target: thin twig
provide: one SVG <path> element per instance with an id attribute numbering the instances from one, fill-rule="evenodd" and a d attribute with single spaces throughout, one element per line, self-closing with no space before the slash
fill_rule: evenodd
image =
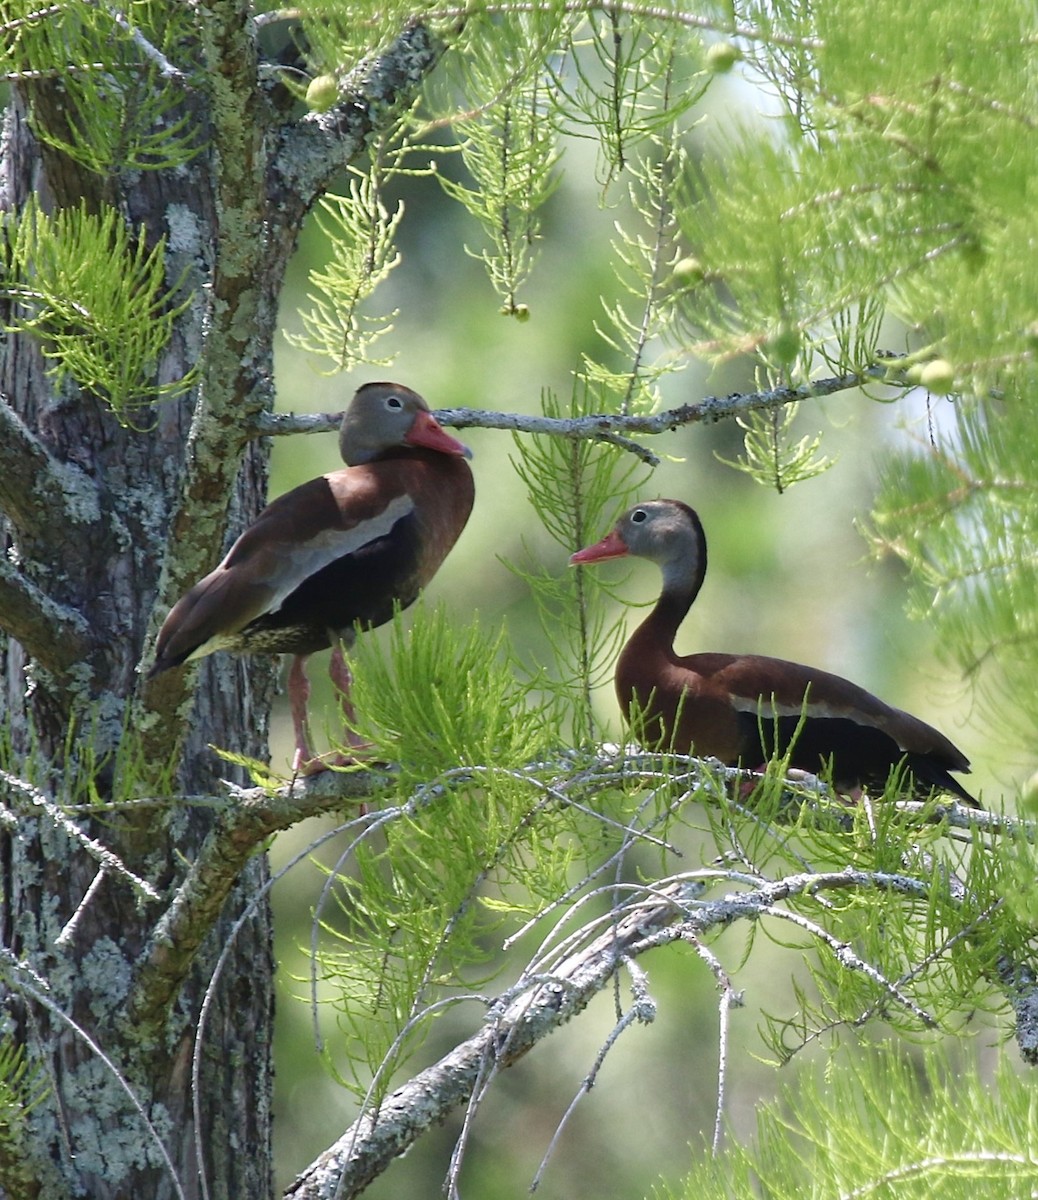
<path id="1" fill-rule="evenodd" d="M 785 920 L 801 928 L 828 947 L 839 964 L 849 970 L 860 972 L 894 999 L 928 1028 L 935 1028 L 938 1023 L 931 1015 L 914 1003 L 895 982 L 887 979 L 885 975 L 855 952 L 848 942 L 835 937 L 822 927 L 802 914 L 780 909 L 771 909 L 760 914 Z"/>
<path id="2" fill-rule="evenodd" d="M 631 976 L 631 987 L 635 1002 L 632 1007 L 620 1016 L 599 1050 L 589 1072 L 558 1122 L 540 1163 L 528 1189 L 531 1193 L 537 1190 L 550 1160 L 566 1126 L 582 1098 L 588 1094 L 595 1083 L 607 1055 L 625 1031 L 636 1022 L 648 1024 L 655 1020 L 657 1008 L 648 991 L 646 975 L 632 959 L 625 959 L 623 964 Z"/>
<path id="3" fill-rule="evenodd" d="M 75 931 L 93 899 L 99 890 L 107 875 L 105 867 L 100 867 L 88 887 L 75 911 L 55 940 L 55 946 L 63 948 L 69 945 L 73 938 Z"/>
<path id="4" fill-rule="evenodd" d="M 711 1153 L 716 1156 L 720 1150 L 723 1133 L 723 1120 L 726 1100 L 730 1012 L 733 1007 L 739 1007 L 743 1003 L 742 994 L 733 987 L 729 976 L 714 953 L 698 937 L 688 936 L 685 940 L 691 945 L 695 952 L 710 968 L 720 991 L 719 1008 L 719 1029 L 718 1078 L 714 1128 Z"/>
<path id="5" fill-rule="evenodd" d="M 153 885 L 129 869 L 115 853 L 87 834 L 69 818 L 36 787 L 24 780 L 0 769 L 0 782 L 17 794 L 25 797 L 34 806 L 44 811 L 49 819 L 82 847 L 103 869 L 119 876 L 128 882 L 134 890 L 149 900 L 156 901 L 161 900 L 161 895 Z"/>
<path id="6" fill-rule="evenodd" d="M 120 11 L 111 5 L 106 5 L 106 10 L 113 21 L 129 35 L 131 39 L 144 56 L 155 65 L 163 77 L 179 85 L 186 85 L 188 78 L 187 74 L 172 64 L 160 50 L 147 40 L 138 28 Z"/>

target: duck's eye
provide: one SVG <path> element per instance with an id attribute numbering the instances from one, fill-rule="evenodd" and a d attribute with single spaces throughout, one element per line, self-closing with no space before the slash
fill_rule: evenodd
<path id="1" fill-rule="evenodd" d="M 638 508 L 632 511 L 630 518 L 631 522 L 639 524 L 648 519 L 648 513 L 643 509 Z"/>

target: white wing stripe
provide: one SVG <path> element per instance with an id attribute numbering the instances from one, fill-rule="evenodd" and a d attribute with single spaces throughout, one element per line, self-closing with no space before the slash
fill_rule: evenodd
<path id="1" fill-rule="evenodd" d="M 276 612 L 292 592 L 308 578 L 341 557 L 345 557 L 368 543 L 388 534 L 398 521 L 414 510 L 414 503 L 410 496 L 404 494 L 393 499 L 381 513 L 347 530 L 328 529 L 308 541 L 287 550 L 282 560 L 283 570 L 267 612 Z"/>

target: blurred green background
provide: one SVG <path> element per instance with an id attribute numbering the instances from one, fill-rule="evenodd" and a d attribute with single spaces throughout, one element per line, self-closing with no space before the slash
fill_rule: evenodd
<path id="1" fill-rule="evenodd" d="M 679 648 L 761 652 L 799 660 L 841 673 L 945 730 L 974 761 L 973 787 L 998 794 L 1015 769 L 971 728 L 968 696 L 961 682 L 940 668 L 928 629 L 903 617 L 904 583 L 896 563 L 872 561 L 858 525 L 867 520 L 882 458 L 909 434 L 925 437 L 929 415 L 922 396 L 894 406 L 851 393 L 801 406 L 795 437 L 823 432 L 823 451 L 839 460 L 834 468 L 780 496 L 716 461 L 738 455 L 742 437 L 734 422 L 687 428 L 652 440 L 651 448 L 665 458 L 641 494 L 679 497 L 700 510 L 711 553 L 707 584 L 679 640 Z M 524 324 L 505 317 L 480 265 L 463 247 L 480 245 L 480 232 L 430 178 L 407 181 L 399 267 L 375 299 L 374 311 L 400 310 L 393 331 L 377 348 L 395 361 L 348 378 L 320 375 L 323 364 L 282 341 L 275 369 L 280 408 L 295 411 L 340 411 L 360 382 L 392 378 L 419 389 L 433 407 L 464 406 L 534 413 L 546 387 L 567 400 L 584 351 L 603 352 L 594 329 L 604 299 L 618 296 L 609 244 L 616 212 L 603 208 L 590 145 L 571 140 L 565 147 L 563 183 L 548 203 L 534 280 L 524 296 L 532 317 Z M 646 1194 L 657 1174 L 678 1175 L 712 1134 L 718 1054 L 717 996 L 712 975 L 689 949 L 672 949 L 643 960 L 660 1014 L 653 1025 L 631 1028 L 609 1055 L 596 1085 L 569 1122 L 536 1194 L 548 1198 L 587 1196 L 613 1200 Z M 464 535 L 427 592 L 427 601 L 445 601 L 463 624 L 477 609 L 484 626 L 505 624 L 525 665 L 547 664 L 534 607 L 521 582 L 500 561 L 533 558 L 562 573 L 567 555 L 543 535 L 510 461 L 511 435 L 468 429 L 461 435 L 473 448 L 478 503 Z M 462 1194 L 486 1200 L 524 1195 L 558 1124 L 615 1021 L 612 995 L 603 995 L 584 1018 L 559 1032 L 496 1082 L 474 1125 L 461 1180 Z M 284 1185 L 351 1122 L 358 1107 L 314 1052 L 305 982 L 311 911 L 323 878 L 304 863 L 274 890 L 281 982 L 277 1044 L 276 1143 L 280 1184 Z M 738 977 L 747 1005 L 733 1014 L 728 1113 L 737 1133 L 750 1132 L 757 1100 L 772 1096 L 789 1075 L 760 1061 L 759 1011 L 793 1015 L 792 957 L 771 951 L 762 939 Z M 374 1198 L 438 1196 L 461 1118 L 423 1140 L 366 1193 Z M 280 439 L 274 449 L 272 495 L 339 465 L 334 435 Z M 666 406 L 756 388 L 751 365 L 736 361 L 716 370 L 693 362 L 663 383 Z M 735 76 L 710 91 L 711 106 L 696 134 L 702 153 L 718 152 L 733 112 L 745 119 L 768 110 L 768 97 Z M 283 306 L 285 329 L 299 330 L 308 270 L 323 261 L 322 237 L 312 222 L 304 234 Z M 481 1010 L 457 1009 L 438 1023 L 410 1069 L 430 1063 L 478 1026 Z M 655 599 L 659 578 L 649 564 L 609 566 L 631 604 Z M 311 822 L 277 838 L 271 855 L 277 870 L 326 826 Z M 335 712 L 320 656 L 313 663 L 315 729 L 335 725 Z M 284 703 L 274 729 L 273 764 L 284 767 L 292 752 Z M 729 968 L 739 967 L 744 935 L 733 930 L 711 946 Z M 617 737 L 622 732 L 610 687 L 600 692 L 601 713 Z M 689 833 L 687 868 L 710 857 Z M 904 347 L 905 331 L 891 327 L 888 348 Z M 320 856 L 334 862 L 334 846 Z"/>

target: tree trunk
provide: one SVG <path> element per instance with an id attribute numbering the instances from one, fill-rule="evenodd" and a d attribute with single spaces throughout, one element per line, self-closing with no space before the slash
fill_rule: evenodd
<path id="1" fill-rule="evenodd" d="M 241 810 L 220 780 L 245 781 L 211 747 L 264 759 L 275 665 L 215 655 L 199 667 L 147 679 L 155 633 L 172 601 L 216 562 L 224 545 L 265 502 L 267 447 L 255 434 L 273 402 L 272 346 L 284 273 L 306 211 L 337 171 L 359 154 L 434 67 L 443 48 L 419 26 L 408 27 L 386 53 L 352 72 L 353 90 L 329 112 L 308 115 L 262 69 L 247 0 L 173 1 L 182 41 L 163 55 L 113 15 L 120 87 L 163 89 L 163 118 L 193 133 L 193 153 L 168 168 L 97 171 L 60 146 L 74 140 L 77 115 L 63 80 L 27 60 L 25 79 L 13 86 L 0 145 L 0 211 L 18 215 L 31 196 L 42 210 L 114 211 L 153 247 L 163 238 L 170 304 L 184 305 L 150 382 L 178 381 L 195 369 L 189 393 L 146 408 L 131 425 L 120 424 L 103 398 L 67 379 L 58 386 L 46 343 L 9 327 L 17 297 L 0 291 L 7 335 L 0 344 L 0 686 L 4 716 L 0 760 L 0 1048 L 23 1047 L 31 1071 L 18 1096 L 37 1102 L 19 1115 L 0 1076 L 0 1197 L 267 1198 L 272 1190 L 270 1119 L 273 968 L 263 840 L 292 821 L 292 812 L 236 825 Z"/>
<path id="2" fill-rule="evenodd" d="M 150 1029 L 127 1020 L 127 997 L 156 920 L 210 828 L 210 814 L 177 798 L 215 795 L 227 768 L 208 747 L 215 744 L 258 757 L 264 756 L 273 672 L 223 659 L 205 664 L 175 783 L 146 797 L 138 780 L 162 781 L 162 763 L 142 763 L 131 707 L 170 528 L 179 498 L 184 447 L 198 394 L 154 408 L 148 428 L 123 428 L 99 398 L 75 387 L 56 392 L 38 343 L 25 335 L 8 338 L 0 356 L 0 387 L 12 408 L 55 465 L 65 465 L 98 504 L 79 519 L 4 530 L 4 550 L 43 593 L 84 620 L 87 631 L 80 671 L 55 672 L 11 638 L 0 637 L 4 705 L 11 741 L 2 766 L 38 792 L 8 791 L 7 804 L 21 819 L 2 847 L 2 936 L 6 962 L 3 1017 L 7 1034 L 28 1049 L 48 1095 L 31 1113 L 19 1147 L 23 1162 L 0 1180 L 11 1196 L 168 1197 L 179 1192 L 145 1116 L 168 1153 L 184 1196 L 198 1195 L 196 1156 L 202 1149 L 211 1196 L 271 1195 L 270 1127 L 272 990 L 270 919 L 265 899 L 255 905 L 234 940 L 211 999 L 200 1056 L 199 1094 L 193 1097 L 192 1060 L 203 998 L 231 930 L 267 879 L 264 858 L 257 855 L 243 871 L 172 1005 Z M 198 250 L 190 264 L 172 247 L 170 277 L 189 264 L 195 296 L 158 371 L 166 379 L 186 375 L 211 317 L 202 283 L 210 284 L 221 254 L 205 157 L 179 173 L 143 174 L 115 198 L 134 228 L 143 224 L 152 242 L 168 231 L 167 216 L 175 207 L 195 220 Z M 50 185 L 48 160 L 28 127 L 24 98 L 16 94 L 7 113 L 3 152 L 3 208 L 17 211 L 32 192 L 46 204 L 71 203 L 75 176 L 66 160 L 60 187 Z M 23 815 L 44 798 L 55 805 L 117 804 L 113 811 L 69 813 L 78 826 L 159 891 L 160 900 L 144 900 L 119 873 L 105 869 L 51 818 Z M 266 449 L 251 442 L 233 495 L 233 527 L 255 514 L 266 492 Z M 257 373 L 270 379 L 270 328 L 253 343 L 268 348 Z M 89 196 L 94 181 L 83 171 L 81 195 Z M 223 522 L 213 522 L 211 542 L 222 536 Z"/>

